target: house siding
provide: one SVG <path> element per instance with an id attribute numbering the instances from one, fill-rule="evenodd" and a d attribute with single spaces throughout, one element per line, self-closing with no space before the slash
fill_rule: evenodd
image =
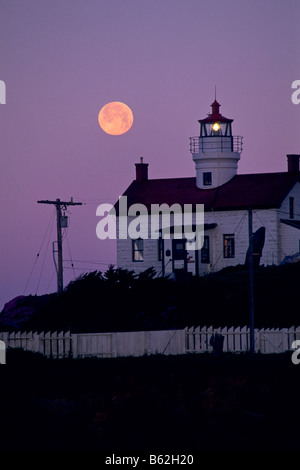
<path id="1" fill-rule="evenodd" d="M 200 261 L 200 272 L 217 271 L 226 267 L 244 263 L 249 244 L 248 211 L 239 211 L 213 212 L 205 215 L 205 223 L 217 223 L 217 228 L 204 232 L 209 235 L 211 248 L 210 253 L 210 265 L 203 265 Z M 261 260 L 261 264 L 269 265 L 278 263 L 277 244 L 278 239 L 277 218 L 277 214 L 276 210 L 253 210 L 253 232 L 264 226 L 266 230 L 265 243 Z M 223 253 L 223 234 L 234 234 L 235 246 L 235 254 L 234 258 L 224 258 Z"/>
<path id="2" fill-rule="evenodd" d="M 124 268 L 129 270 L 133 270 L 137 273 L 141 272 L 148 268 L 153 267 L 159 275 L 162 270 L 162 261 L 159 261 L 158 256 L 158 240 L 150 239 L 150 228 L 149 226 L 148 239 L 144 239 L 144 261 L 135 262 L 132 258 L 132 241 L 130 238 L 124 239 L 118 239 L 119 235 L 118 224 L 117 226 L 117 263 L 118 267 Z M 128 226 L 134 218 L 132 217 L 128 217 Z"/>
<path id="3" fill-rule="evenodd" d="M 205 235 L 209 235 L 210 245 L 210 264 L 201 264 L 201 256 L 199 252 L 199 274 L 217 271 L 223 268 L 240 264 L 244 264 L 247 250 L 249 245 L 248 222 L 248 210 L 205 211 L 204 220 L 205 224 L 217 224 L 215 228 L 205 231 Z M 279 208 L 261 209 L 253 209 L 253 233 L 261 227 L 265 227 L 265 241 L 260 264 L 266 266 L 280 263 L 286 255 L 290 255 L 299 251 L 300 230 L 281 223 L 280 219 L 289 219 L 289 198 L 294 196 L 294 218 L 299 220 L 300 210 L 300 182 L 296 184 L 287 195 Z M 133 270 L 138 273 L 150 267 L 154 268 L 159 275 L 163 268 L 162 261 L 158 261 L 158 240 L 151 240 L 149 231 L 149 238 L 144 240 L 144 262 L 132 262 L 132 239 L 117 240 L 117 263 L 119 267 Z M 224 234 L 234 234 L 235 244 L 235 258 L 223 258 L 223 238 Z M 187 255 L 192 257 L 188 266 L 188 272 L 196 273 L 195 252 L 191 251 Z M 172 272 L 171 257 L 165 258 L 166 274 Z M 165 250 L 172 249 L 171 240 L 165 240 Z M 128 224 L 133 219 L 128 218 Z"/>
<path id="4" fill-rule="evenodd" d="M 292 227 L 280 222 L 280 219 L 284 219 L 291 220 L 289 216 L 289 198 L 292 197 L 294 198 L 294 220 L 300 220 L 300 183 L 296 183 L 295 185 L 283 201 L 278 214 L 279 226 L 280 237 L 281 243 L 280 261 L 282 261 L 285 256 L 289 256 L 299 252 L 300 230 L 296 228 Z"/>

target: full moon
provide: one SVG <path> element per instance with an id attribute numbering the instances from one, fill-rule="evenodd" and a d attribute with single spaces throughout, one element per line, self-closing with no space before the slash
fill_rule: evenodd
<path id="1" fill-rule="evenodd" d="M 131 127 L 133 123 L 133 114 L 130 108 L 125 104 L 121 102 L 111 102 L 102 107 L 99 113 L 98 117 L 98 121 L 100 126 L 105 133 L 112 135 L 121 135 L 127 132 Z"/>

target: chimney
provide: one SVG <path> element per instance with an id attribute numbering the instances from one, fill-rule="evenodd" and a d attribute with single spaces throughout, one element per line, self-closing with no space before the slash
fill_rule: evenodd
<path id="1" fill-rule="evenodd" d="M 137 163 L 135 164 L 136 168 L 136 181 L 139 182 L 143 182 L 148 180 L 148 164 L 144 163 L 143 162 L 143 157 L 140 157 L 140 163 Z"/>
<path id="2" fill-rule="evenodd" d="M 294 154 L 287 154 L 287 171 L 290 172 L 299 172 L 299 161 L 300 155 Z"/>

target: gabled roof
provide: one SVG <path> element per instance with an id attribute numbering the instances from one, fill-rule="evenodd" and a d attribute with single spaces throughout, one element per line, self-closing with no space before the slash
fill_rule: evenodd
<path id="1" fill-rule="evenodd" d="M 149 211 L 151 204 L 161 204 L 165 203 L 170 206 L 175 203 L 184 204 L 204 204 L 205 211 L 210 211 L 237 210 L 246 209 L 250 206 L 254 208 L 278 208 L 289 192 L 300 178 L 299 173 L 285 172 L 280 173 L 247 174 L 234 176 L 230 181 L 214 189 L 199 189 L 196 185 L 196 177 L 161 179 L 152 179 L 141 182 L 134 180 L 122 195 L 127 196 L 127 203 L 128 207 L 135 203 L 140 203 L 145 205 Z M 115 207 L 118 209 L 118 202 Z"/>

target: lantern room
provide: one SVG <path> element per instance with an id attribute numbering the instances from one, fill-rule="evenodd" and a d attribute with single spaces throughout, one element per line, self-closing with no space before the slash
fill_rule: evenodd
<path id="1" fill-rule="evenodd" d="M 208 115 L 208 117 L 198 121 L 200 124 L 200 137 L 213 137 L 218 136 L 231 137 L 232 135 L 231 123 L 234 121 L 225 117 L 220 114 L 219 110 L 220 104 L 216 100 L 211 105 L 212 109 L 212 113 Z"/>

